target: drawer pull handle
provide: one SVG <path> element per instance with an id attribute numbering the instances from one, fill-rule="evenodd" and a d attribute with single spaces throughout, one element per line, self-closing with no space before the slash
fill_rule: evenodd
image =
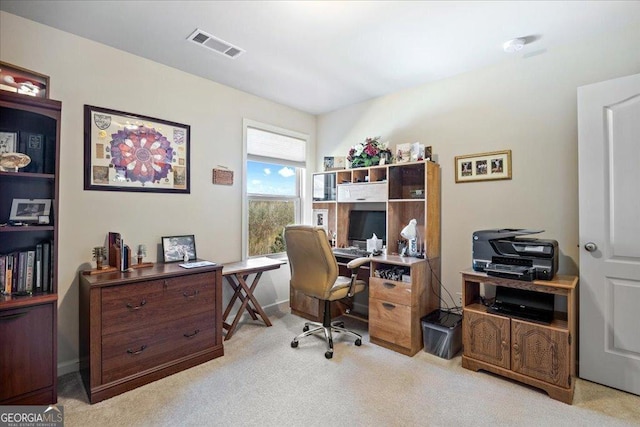
<path id="1" fill-rule="evenodd" d="M 199 333 L 200 331 L 201 330 L 197 329 L 192 333 L 191 334 L 187 333 L 186 333 L 182 335 L 186 338 L 190 338 L 193 337 Z"/>
<path id="2" fill-rule="evenodd" d="M 28 311 L 24 311 L 26 312 L 14 313 L 16 314 L 6 315 L 0 316 L 0 321 L 7 321 L 16 319 L 24 316 L 28 314 Z"/>
<path id="3" fill-rule="evenodd" d="M 138 310 L 147 303 L 146 299 L 143 299 L 138 306 L 134 306 L 130 303 L 127 303 L 127 308 L 134 310 Z"/>
<path id="4" fill-rule="evenodd" d="M 396 287 L 396 284 L 388 282 L 384 282 L 383 285 L 385 287 L 389 289 L 392 289 Z"/>
<path id="5" fill-rule="evenodd" d="M 199 290 L 194 290 L 190 295 L 188 292 L 184 292 L 183 295 L 186 298 L 192 298 L 196 297 L 199 293 Z"/>
<path id="6" fill-rule="evenodd" d="M 138 355 L 142 353 L 147 347 L 147 345 L 142 345 L 139 350 L 135 351 L 131 349 L 127 349 L 127 353 L 133 355 Z"/>
<path id="7" fill-rule="evenodd" d="M 397 307 L 393 304 L 384 302 L 382 304 L 384 308 L 388 309 L 389 310 L 395 309 Z"/>

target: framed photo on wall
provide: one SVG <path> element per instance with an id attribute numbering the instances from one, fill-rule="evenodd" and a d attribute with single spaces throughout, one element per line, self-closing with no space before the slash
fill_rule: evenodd
<path id="1" fill-rule="evenodd" d="M 460 156 L 455 156 L 455 171 L 456 175 L 455 180 L 456 183 L 481 181 L 490 180 L 503 180 L 512 178 L 511 160 L 511 150 L 498 151 Z"/>
<path id="2" fill-rule="evenodd" d="M 190 126 L 165 120 L 119 111 L 85 105 L 84 110 L 85 165 L 84 190 L 93 190 L 176 193 L 190 193 Z"/>

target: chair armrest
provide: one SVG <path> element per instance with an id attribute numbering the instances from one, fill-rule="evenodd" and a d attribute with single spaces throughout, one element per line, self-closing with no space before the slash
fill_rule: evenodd
<path id="1" fill-rule="evenodd" d="M 354 269 L 356 270 L 363 265 L 369 263 L 371 259 L 368 257 L 361 257 L 352 260 L 348 262 L 347 267 L 353 271 Z"/>
<path id="2" fill-rule="evenodd" d="M 348 268 L 352 271 L 350 284 L 348 292 L 346 297 L 352 297 L 354 294 L 354 288 L 357 277 L 359 267 L 370 262 L 370 258 L 366 257 L 362 257 L 351 260 L 347 265 L 347 269 Z"/>

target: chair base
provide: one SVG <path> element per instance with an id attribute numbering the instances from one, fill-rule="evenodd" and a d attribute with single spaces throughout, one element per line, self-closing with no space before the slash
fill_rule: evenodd
<path id="1" fill-rule="evenodd" d="M 333 339 L 332 334 L 333 332 L 346 334 L 356 338 L 355 345 L 359 347 L 362 343 L 362 336 L 344 328 L 344 322 L 340 321 L 331 321 L 330 316 L 330 301 L 325 301 L 325 310 L 323 323 L 317 322 L 305 322 L 303 329 L 303 333 L 298 335 L 292 340 L 291 345 L 292 349 L 298 347 L 298 342 L 301 338 L 318 333 L 323 332 L 327 348 L 325 355 L 326 359 L 331 359 L 333 355 Z"/>

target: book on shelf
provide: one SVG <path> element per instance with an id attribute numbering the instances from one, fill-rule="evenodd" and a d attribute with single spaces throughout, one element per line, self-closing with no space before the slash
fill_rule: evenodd
<path id="1" fill-rule="evenodd" d="M 25 292 L 32 293 L 34 289 L 34 272 L 35 254 L 35 250 L 26 251 L 26 258 L 25 281 Z"/>
<path id="2" fill-rule="evenodd" d="M 0 255 L 0 293 L 5 293 L 6 291 L 5 287 L 6 267 L 6 258 L 4 255 Z"/>
<path id="3" fill-rule="evenodd" d="M 50 277 L 51 263 L 50 265 L 51 259 L 51 247 L 49 241 L 44 241 L 46 242 L 42 242 L 42 248 L 43 253 L 42 260 L 43 267 L 42 268 L 42 292 L 50 292 Z"/>
<path id="4" fill-rule="evenodd" d="M 19 259 L 18 264 L 18 277 L 17 292 L 26 292 L 26 262 L 27 264 L 26 256 L 26 252 L 23 251 L 18 254 Z"/>
<path id="5" fill-rule="evenodd" d="M 44 162 L 45 140 L 45 135 L 26 132 L 20 132 L 20 138 L 19 151 L 29 156 L 31 161 L 21 172 L 44 173 Z"/>
<path id="6" fill-rule="evenodd" d="M 42 243 L 38 243 L 36 246 L 35 251 L 34 277 L 34 291 L 40 293 L 38 292 L 42 292 Z"/>

